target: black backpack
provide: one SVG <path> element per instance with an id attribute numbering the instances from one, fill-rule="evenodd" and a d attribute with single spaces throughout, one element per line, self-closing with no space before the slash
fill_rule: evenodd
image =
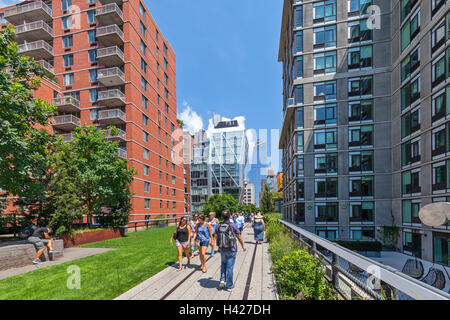
<path id="1" fill-rule="evenodd" d="M 217 233 L 217 246 L 220 248 L 229 249 L 234 247 L 236 242 L 236 239 L 233 232 L 231 225 L 228 223 L 221 223 L 219 227 Z"/>
<path id="2" fill-rule="evenodd" d="M 19 238 L 24 239 L 26 239 L 32 235 L 37 228 L 37 227 L 33 225 L 31 226 L 26 227 L 20 231 L 19 232 L 18 234 Z"/>

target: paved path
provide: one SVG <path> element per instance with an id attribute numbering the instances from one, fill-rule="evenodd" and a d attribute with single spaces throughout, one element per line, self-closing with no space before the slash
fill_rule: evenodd
<path id="1" fill-rule="evenodd" d="M 213 299 L 220 300 L 276 300 L 277 296 L 271 269 L 272 264 L 268 249 L 268 243 L 256 245 L 253 239 L 253 229 L 248 225 L 243 232 L 245 244 L 247 251 L 243 252 L 239 244 L 234 273 L 235 288 L 230 292 L 218 289 L 220 277 L 220 252 L 213 257 L 209 257 L 210 247 L 207 251 L 207 274 L 195 269 L 200 265 L 198 256 L 192 259 L 190 267 L 184 268 L 181 272 L 177 272 L 178 263 L 167 268 L 118 297 L 115 300 L 209 300 Z M 246 290 L 248 280 L 250 287 Z M 185 257 L 182 263 L 188 262 Z"/>
<path id="2" fill-rule="evenodd" d="M 53 261 L 43 262 L 37 265 L 32 265 L 32 264 L 22 267 L 5 270 L 0 272 L 0 280 L 13 276 L 25 273 L 49 266 L 56 265 L 70 261 L 94 255 L 106 252 L 114 249 L 104 248 L 69 248 L 64 250 L 64 256 L 60 257 Z"/>

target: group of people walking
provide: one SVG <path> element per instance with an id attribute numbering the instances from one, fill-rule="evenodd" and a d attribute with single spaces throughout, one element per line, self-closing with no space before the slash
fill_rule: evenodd
<path id="1" fill-rule="evenodd" d="M 176 245 L 178 253 L 178 257 L 179 267 L 177 271 L 181 271 L 183 267 L 182 263 L 183 255 L 183 251 L 187 259 L 187 266 L 189 266 L 191 259 L 195 256 L 197 248 L 201 264 L 199 268 L 203 273 L 207 273 L 206 264 L 206 256 L 208 247 L 211 247 L 211 257 L 215 256 L 215 251 L 216 243 L 221 255 L 221 272 L 219 288 L 229 291 L 233 290 L 233 270 L 236 259 L 237 247 L 237 242 L 239 242 L 243 251 L 247 251 L 242 237 L 245 221 L 242 213 L 232 213 L 228 210 L 224 210 L 222 213 L 223 222 L 219 222 L 215 212 L 210 212 L 208 219 L 202 214 L 194 214 L 189 224 L 187 217 L 182 217 L 175 231 L 170 240 L 171 245 L 176 239 Z M 263 218 L 260 212 L 255 215 L 252 214 L 251 222 L 254 230 L 256 244 L 261 243 L 264 239 L 264 232 L 265 228 Z M 189 255 L 189 246 L 192 252 Z"/>

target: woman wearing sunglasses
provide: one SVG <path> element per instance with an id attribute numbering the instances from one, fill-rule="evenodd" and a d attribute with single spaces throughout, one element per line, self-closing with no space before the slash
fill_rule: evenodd
<path id="1" fill-rule="evenodd" d="M 189 245 L 191 237 L 191 227 L 187 223 L 187 217 L 182 217 L 175 231 L 170 240 L 170 244 L 173 245 L 173 239 L 177 240 L 176 241 L 176 245 L 178 253 L 178 257 L 179 267 L 177 271 L 182 271 L 182 258 L 183 250 L 188 260 L 187 266 L 191 265 L 190 264 Z"/>

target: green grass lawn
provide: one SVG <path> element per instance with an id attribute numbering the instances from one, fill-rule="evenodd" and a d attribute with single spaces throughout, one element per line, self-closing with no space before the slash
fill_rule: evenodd
<path id="1" fill-rule="evenodd" d="M 174 246 L 170 246 L 169 241 L 175 227 L 167 227 L 127 234 L 126 237 L 89 244 L 81 247 L 111 248 L 115 250 L 53 266 L 43 268 L 24 274 L 0 280 L 0 300 L 14 299 L 23 300 L 55 299 L 74 300 L 113 299 L 177 261 L 177 253 Z M 73 264 L 81 269 L 81 289 L 68 290 L 67 281 L 70 275 L 66 269 Z M 120 288 L 119 290 L 118 272 L 120 280 Z"/>

